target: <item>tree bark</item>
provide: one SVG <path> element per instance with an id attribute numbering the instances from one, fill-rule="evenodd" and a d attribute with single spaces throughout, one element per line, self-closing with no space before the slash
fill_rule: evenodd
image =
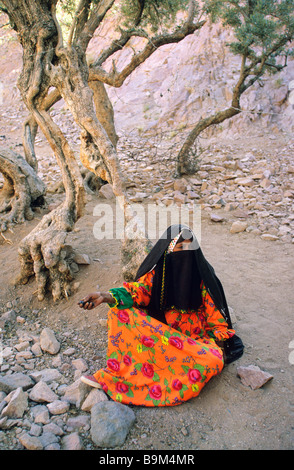
<path id="1" fill-rule="evenodd" d="M 81 146 L 80 157 L 83 165 L 100 178 L 110 184 L 124 214 L 125 226 L 125 236 L 122 246 L 123 276 L 127 279 L 134 279 L 138 266 L 143 260 L 146 255 L 146 250 L 150 249 L 150 243 L 141 222 L 132 209 L 125 188 L 125 183 L 115 146 L 111 139 L 113 127 L 105 129 L 96 115 L 93 99 L 93 92 L 87 83 L 87 70 L 77 66 L 77 61 L 82 62 L 79 58 L 79 51 L 72 47 L 70 52 L 64 51 L 67 63 L 66 70 L 57 69 L 52 83 L 57 87 L 68 106 L 76 122 L 81 128 Z M 138 229 L 134 237 L 127 237 L 128 227 L 136 225 Z"/>
<path id="2" fill-rule="evenodd" d="M 72 267 L 72 250 L 67 250 L 66 238 L 68 233 L 73 229 L 75 223 L 82 214 L 82 210 L 84 206 L 84 189 L 83 180 L 74 155 L 65 138 L 60 130 L 45 111 L 30 110 L 52 147 L 62 172 L 62 178 L 65 190 L 65 200 L 61 205 L 45 216 L 35 229 L 22 240 L 19 247 L 19 253 L 21 268 L 20 276 L 16 279 L 16 283 L 26 284 L 31 276 L 36 276 L 38 299 L 43 300 L 47 290 L 51 290 L 54 301 L 70 294 L 70 283 L 74 277 Z"/>
<path id="3" fill-rule="evenodd" d="M 105 130 L 113 146 L 116 148 L 118 140 L 118 137 L 116 133 L 114 119 L 114 113 L 112 104 L 110 100 L 106 91 L 105 86 L 102 82 L 96 81 L 90 81 L 89 85 L 93 92 L 94 103 L 97 117 L 100 123 Z"/>
<path id="4" fill-rule="evenodd" d="M 189 161 L 189 153 L 191 148 L 198 137 L 203 131 L 212 125 L 219 124 L 228 119 L 242 112 L 238 108 L 230 107 L 223 111 L 221 111 L 207 118 L 200 120 L 189 134 L 184 143 L 178 155 L 177 160 L 177 171 L 178 175 L 182 175 L 194 173 L 195 170 Z"/>
<path id="5" fill-rule="evenodd" d="M 131 259 L 126 260 L 125 272 L 135 274 L 138 265 L 146 254 L 145 249 L 150 244 L 139 221 L 135 217 L 128 199 L 116 149 L 117 137 L 114 124 L 112 107 L 103 84 L 108 82 L 114 86 L 120 86 L 128 75 L 159 47 L 164 44 L 178 42 L 201 27 L 204 22 L 193 25 L 195 1 L 191 0 L 188 15 L 188 20 L 172 34 L 149 38 L 140 30 L 123 33 L 122 42 L 123 46 L 133 35 L 143 35 L 148 41 L 142 52 L 134 55 L 129 65 L 118 76 L 115 67 L 110 74 L 103 72 L 101 64 L 113 51 L 114 44 L 100 57 L 100 61 L 91 68 L 90 75 L 85 55 L 88 44 L 95 31 L 113 5 L 115 0 L 96 2 L 88 0 L 80 0 L 70 33 L 67 45 L 64 45 L 61 29 L 56 17 L 56 0 L 2 0 L 13 27 L 17 31 L 20 42 L 23 48 L 23 69 L 17 83 L 24 101 L 31 115 L 24 126 L 24 142 L 26 159 L 33 168 L 38 168 L 34 150 L 34 140 L 38 126 L 47 139 L 54 153 L 61 170 L 63 183 L 65 190 L 65 200 L 57 209 L 46 215 L 40 223 L 22 242 L 19 248 L 21 268 L 19 282 L 26 283 L 31 276 L 35 276 L 38 288 L 38 298 L 43 299 L 47 288 L 51 289 L 54 300 L 69 294 L 70 282 L 73 276 L 71 265 L 71 254 L 66 244 L 66 235 L 73 227 L 77 219 L 81 216 L 84 203 L 84 184 L 73 151 L 58 127 L 51 118 L 48 112 L 51 103 L 60 96 L 64 99 L 76 122 L 81 127 L 81 148 L 80 155 L 83 165 L 98 177 L 112 185 L 114 194 L 118 198 L 125 215 L 126 226 L 135 220 L 139 229 L 136 238 L 124 238 L 123 249 L 129 253 Z M 141 15 L 136 20 L 137 27 Z M 56 88 L 50 94 L 51 87 Z"/>
<path id="6" fill-rule="evenodd" d="M 71 268 L 71 250 L 66 249 L 66 236 L 82 213 L 84 202 L 84 191 L 83 180 L 73 152 L 63 134 L 47 112 L 53 99 L 57 99 L 56 93 L 50 94 L 49 90 L 52 85 L 50 81 L 50 71 L 52 64 L 58 62 L 59 35 L 54 19 L 55 2 L 34 0 L 28 3 L 24 0 L 14 0 L 5 2 L 10 18 L 13 22 L 23 48 L 23 67 L 18 83 L 22 98 L 30 113 L 30 123 L 35 131 L 37 125 L 46 138 L 54 153 L 61 170 L 63 183 L 65 190 L 65 200 L 60 206 L 45 216 L 35 229 L 22 240 L 19 247 L 19 254 L 21 270 L 16 282 L 26 284 L 31 276 L 35 276 L 37 287 L 38 298 L 42 300 L 46 293 L 47 289 L 51 290 L 54 301 L 69 294 L 70 282 L 73 278 L 73 272 Z"/>
<path id="7" fill-rule="evenodd" d="M 34 215 L 32 207 L 44 204 L 45 185 L 32 168 L 23 157 L 9 150 L 0 150 L 0 171 L 4 177 L 4 185 L 1 191 L 0 218 L 0 231 L 2 232 L 18 223 L 23 223 L 24 221 L 33 219 Z"/>

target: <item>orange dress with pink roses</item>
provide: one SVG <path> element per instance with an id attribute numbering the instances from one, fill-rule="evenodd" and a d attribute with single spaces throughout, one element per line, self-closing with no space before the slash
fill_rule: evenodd
<path id="1" fill-rule="evenodd" d="M 214 340 L 225 340 L 235 334 L 234 330 L 228 329 L 228 325 L 219 311 L 215 306 L 208 292 L 202 283 L 203 304 L 197 311 L 180 311 L 176 309 L 172 309 L 166 312 L 167 325 L 162 323 L 148 315 L 147 306 L 150 300 L 154 270 L 139 278 L 138 282 L 124 283 L 123 287 L 126 297 L 122 296 L 120 301 L 117 289 L 111 289 L 112 296 L 117 299 L 116 305 L 111 307 L 108 316 L 108 346 L 106 367 L 96 372 L 94 376 L 101 385 L 106 393 L 115 401 L 130 405 L 151 406 L 169 406 L 178 405 L 198 395 L 206 383 L 215 375 L 219 374 L 224 367 L 223 354 L 221 349 Z"/>

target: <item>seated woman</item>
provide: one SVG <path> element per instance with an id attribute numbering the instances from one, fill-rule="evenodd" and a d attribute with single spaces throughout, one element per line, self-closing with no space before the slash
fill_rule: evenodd
<path id="1" fill-rule="evenodd" d="M 88 295 L 79 304 L 85 309 L 91 309 L 105 302 L 111 307 L 108 316 L 108 347 L 106 367 L 96 372 L 91 376 L 82 376 L 80 380 L 94 387 L 102 388 L 113 400 L 132 405 L 151 406 L 168 406 L 177 405 L 198 395 L 206 383 L 215 375 L 220 373 L 226 363 L 232 362 L 243 354 L 243 344 L 233 331 L 225 297 L 222 286 L 213 269 L 204 257 L 193 232 L 187 227 L 173 224 L 161 237 L 145 259 L 138 271 L 135 282 L 124 282 L 123 287 L 110 289 L 108 293 L 97 292 Z"/>

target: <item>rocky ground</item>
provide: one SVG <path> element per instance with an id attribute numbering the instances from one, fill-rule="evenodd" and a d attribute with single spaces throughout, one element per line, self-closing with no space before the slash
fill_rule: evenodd
<path id="1" fill-rule="evenodd" d="M 246 345 L 245 355 L 208 384 L 199 397 L 179 407 L 160 409 L 127 407 L 130 412 L 128 424 L 116 449 L 125 450 L 272 449 L 293 449 L 293 384 L 289 345 L 293 338 L 293 196 L 292 167 L 294 146 L 290 140 L 267 137 L 246 143 L 242 141 L 211 142 L 201 154 L 198 174 L 178 180 L 173 178 L 173 161 L 162 164 L 151 155 L 136 159 L 130 155 L 128 143 L 124 142 L 122 164 L 129 178 L 129 194 L 134 202 L 139 202 L 145 207 L 150 203 L 166 208 L 197 203 L 201 208 L 201 239 L 204 252 L 224 283 L 235 327 Z M 101 307 L 85 314 L 77 306 L 77 301 L 89 291 L 121 285 L 120 244 L 117 240 L 97 241 L 92 233 L 96 218 L 93 214 L 94 207 L 101 203 L 114 207 L 115 202 L 110 193 L 88 195 L 85 214 L 78 222 L 68 241 L 81 253 L 89 256 L 89 264 L 79 265 L 74 294 L 70 299 L 53 304 L 49 297 L 42 304 L 36 300 L 34 281 L 25 287 L 12 288 L 12 279 L 18 270 L 17 245 L 20 239 L 34 227 L 47 209 L 38 209 L 33 220 L 6 232 L 0 250 L 2 271 L 1 292 L 2 358 L 0 384 L 1 390 L 0 449 L 112 449 L 107 440 L 99 442 L 92 437 L 93 420 L 91 406 L 98 401 L 100 407 L 111 406 L 103 393 L 80 385 L 79 376 L 103 367 L 107 345 L 107 308 Z M 58 203 L 63 197 L 58 168 L 53 159 L 48 158 L 46 146 L 41 137 L 37 147 L 40 155 L 40 171 L 48 186 L 47 205 Z M 256 391 L 243 384 L 237 374 L 238 365 L 257 366 L 273 376 L 272 380 Z M 52 351 L 42 343 L 49 329 L 54 336 L 57 349 Z M 117 409 L 111 409 L 118 422 L 125 419 Z M 95 414 L 96 422 L 103 423 L 103 419 Z"/>
<path id="2" fill-rule="evenodd" d="M 147 210 L 148 205 L 175 212 L 182 206 L 192 213 L 195 205 L 201 209 L 201 225 L 197 229 L 204 253 L 222 280 L 231 310 L 234 326 L 245 343 L 245 352 L 242 358 L 226 367 L 220 376 L 214 378 L 196 399 L 178 407 L 156 408 L 127 407 L 127 415 L 103 394 L 80 385 L 79 375 L 104 367 L 107 344 L 107 308 L 103 306 L 85 314 L 77 306 L 78 300 L 90 291 L 121 285 L 120 243 L 117 239 L 97 240 L 92 232 L 97 218 L 93 212 L 97 204 L 108 204 L 109 210 L 114 210 L 115 202 L 106 187 L 103 194 L 88 194 L 85 213 L 68 236 L 68 241 L 79 253 L 89 256 L 89 264 L 78 264 L 73 296 L 55 303 L 48 297 L 41 304 L 36 297 L 36 286 L 33 280 L 27 286 L 13 287 L 12 281 L 19 268 L 16 248 L 21 239 L 33 229 L 44 214 L 62 200 L 64 196 L 58 165 L 42 135 L 38 133 L 36 144 L 40 176 L 47 185 L 46 208 L 36 208 L 34 219 L 5 232 L 0 238 L 1 283 L 0 290 L 1 363 L 0 368 L 0 450 L 45 449 L 112 449 L 113 425 L 107 438 L 98 442 L 99 426 L 114 417 L 117 423 L 125 422 L 116 450 L 158 450 L 267 449 L 293 449 L 293 362 L 289 359 L 293 342 L 294 202 L 294 143 L 290 131 L 292 125 L 271 128 L 257 123 L 243 130 L 244 118 L 231 133 L 202 137 L 196 151 L 198 170 L 193 176 L 175 179 L 175 157 L 183 136 L 173 130 L 181 124 L 179 120 L 170 126 L 171 130 L 163 134 L 121 133 L 118 150 L 124 172 L 128 179 L 128 191 L 131 201 Z M 21 128 L 27 113 L 20 99 L 15 83 L 20 70 L 21 52 L 16 42 L 4 45 L 0 72 L 4 85 L 0 102 L 0 145 L 23 154 Z M 79 147 L 79 132 L 63 104 L 59 103 L 51 113 L 78 155 Z M 238 366 L 258 366 L 274 378 L 256 391 L 242 382 L 237 374 Z M 131 100 L 129 113 L 137 121 Z M 104 417 L 91 411 L 92 406 L 104 413 Z M 135 103 L 142 104 L 133 89 Z M 126 104 L 122 102 L 120 112 L 126 112 Z M 120 125 L 125 122 L 125 115 L 118 120 Z M 284 114 L 283 123 L 292 116 Z M 282 91 L 288 98 L 288 86 Z M 257 103 L 257 94 L 249 103 Z M 264 110 L 277 112 L 276 108 L 271 107 Z M 142 80 L 137 77 L 136 87 Z M 278 87 L 271 97 L 280 91 Z"/>

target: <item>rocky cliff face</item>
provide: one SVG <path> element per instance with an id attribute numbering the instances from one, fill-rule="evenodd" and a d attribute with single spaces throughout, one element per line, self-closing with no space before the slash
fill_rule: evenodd
<path id="1" fill-rule="evenodd" d="M 240 59 L 229 52 L 226 42 L 230 39 L 230 33 L 218 25 L 205 25 L 199 32 L 186 38 L 178 44 L 167 45 L 160 48 L 127 79 L 120 89 L 108 88 L 108 92 L 114 107 L 116 127 L 119 133 L 143 133 L 148 130 L 171 131 L 175 133 L 188 131 L 198 119 L 225 108 L 230 102 L 232 88 L 236 82 L 240 65 Z M 283 133 L 288 136 L 293 135 L 294 125 L 294 59 L 281 73 L 263 78 L 262 83 L 257 83 L 242 96 L 241 103 L 244 112 L 219 126 L 210 129 L 208 135 L 228 135 L 243 134 Z M 1 30 L 2 54 L 0 58 L 0 105 L 4 114 L 10 108 L 24 110 L 16 85 L 22 64 L 22 53 L 20 45 L 15 40 L 5 41 L 5 31 Z M 111 22 L 90 42 L 89 57 L 94 56 L 97 49 L 103 47 L 111 30 Z M 116 55 L 116 68 L 121 69 L 133 52 L 132 45 L 126 50 Z"/>
<path id="2" fill-rule="evenodd" d="M 200 32 L 188 37 L 178 44 L 164 46 L 157 51 L 131 75 L 120 89 L 109 89 L 109 94 L 115 109 L 116 124 L 118 131 L 144 131 L 153 129 L 170 130 L 188 130 L 198 119 L 225 108 L 229 105 L 233 87 L 237 80 L 241 59 L 231 53 L 225 43 L 230 39 L 230 33 L 218 25 L 207 25 L 202 28 Z M 210 131 L 210 133 L 224 133 L 232 135 L 236 133 L 261 133 L 267 130 L 276 133 L 281 132 L 292 135 L 294 128 L 294 60 L 282 72 L 272 76 L 265 76 L 261 82 L 256 84 L 243 95 L 241 101 L 243 111 L 240 115 Z M 133 51 L 130 50 L 118 55 L 117 62 L 119 70 Z M 94 39 L 92 46 L 94 50 L 96 40 Z"/>

